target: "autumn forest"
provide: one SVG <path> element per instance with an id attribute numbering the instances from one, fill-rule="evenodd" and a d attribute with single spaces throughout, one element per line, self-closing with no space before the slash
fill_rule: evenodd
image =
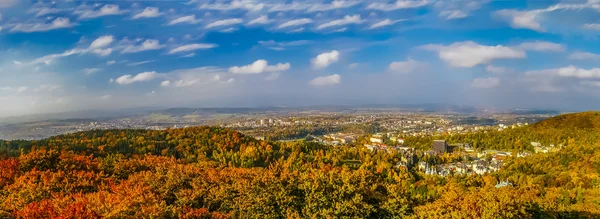
<path id="1" fill-rule="evenodd" d="M 395 165 L 402 157 L 402 152 L 384 152 L 370 151 L 363 147 L 334 147 L 306 141 L 279 142 L 258 140 L 229 129 L 208 126 L 157 131 L 143 130 L 101 130 L 62 135 L 38 141 L 0 141 L 0 218 L 600 218 L 600 113 L 590 112 L 557 116 L 533 125 L 515 129 L 456 135 L 446 135 L 422 137 L 406 137 L 406 144 L 422 150 L 429 149 L 433 140 L 438 139 L 472 144 L 476 149 L 500 149 L 512 151 L 532 151 L 530 141 L 537 141 L 547 144 L 565 145 L 562 150 L 523 158 L 510 157 L 500 171 L 484 175 L 467 175 L 443 177 L 428 175 Z M 455 158 L 451 153 L 433 159 L 419 153 L 419 159 L 446 162 Z M 495 187 L 502 181 L 509 181 L 511 186 Z"/>

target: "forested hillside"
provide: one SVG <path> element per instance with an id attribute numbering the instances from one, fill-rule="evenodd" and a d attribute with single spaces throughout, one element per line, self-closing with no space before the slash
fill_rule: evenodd
<path id="1" fill-rule="evenodd" d="M 452 143 L 468 143 L 479 149 L 499 149 L 513 151 L 520 151 L 524 150 L 533 151 L 532 142 L 538 142 L 544 145 L 548 145 L 553 144 L 557 146 L 561 145 L 566 146 L 570 144 L 585 145 L 594 145 L 600 138 L 600 112 L 585 112 L 583 113 L 565 114 L 541 121 L 533 125 L 504 130 L 500 131 L 492 130 L 481 131 L 467 134 L 457 134 L 453 135 L 445 134 L 437 136 L 428 136 L 422 137 L 406 136 L 405 140 L 410 146 L 424 149 L 429 148 L 434 139 L 444 139 Z"/>
<path id="2" fill-rule="evenodd" d="M 478 175 L 447 177 L 425 175 L 394 165 L 403 158 L 401 153 L 372 152 L 362 147 L 332 147 L 310 142 L 273 142 L 259 141 L 228 129 L 212 127 L 198 127 L 160 131 L 126 130 L 92 131 L 59 136 L 39 141 L 0 141 L 0 217 L 13 218 L 281 218 L 600 218 L 600 138 L 597 132 L 600 122 L 598 112 L 560 116 L 529 127 L 465 135 L 441 136 L 453 142 L 468 142 L 482 148 L 528 149 L 530 141 L 565 145 L 559 152 L 535 155 L 525 158 L 509 158 L 501 171 L 482 176 Z M 406 142 L 426 149 L 433 137 L 410 138 Z M 495 187 L 501 181 L 509 181 L 513 186 Z"/>

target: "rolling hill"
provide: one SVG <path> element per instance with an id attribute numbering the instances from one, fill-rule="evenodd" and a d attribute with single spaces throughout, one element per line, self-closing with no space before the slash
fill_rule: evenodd
<path id="1" fill-rule="evenodd" d="M 531 126 L 535 129 L 561 129 L 565 130 L 584 129 L 589 129 L 600 130 L 600 112 L 596 111 L 592 111 L 588 112 L 574 113 L 560 115 L 541 121 Z"/>

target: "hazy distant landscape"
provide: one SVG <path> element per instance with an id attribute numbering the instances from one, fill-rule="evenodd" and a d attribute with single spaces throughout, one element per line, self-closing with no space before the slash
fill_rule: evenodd
<path id="1" fill-rule="evenodd" d="M 391 106 L 372 105 L 367 107 L 339 106 L 305 107 L 300 108 L 284 107 L 242 108 L 173 108 L 161 110 L 155 110 L 132 112 L 125 111 L 120 113 L 99 111 L 27 116 L 0 118 L 0 139 L 25 139 L 29 140 L 45 138 L 56 135 L 98 129 L 159 129 L 207 125 L 223 126 L 246 131 L 257 128 L 250 124 L 234 126 L 231 124 L 250 121 L 258 124 L 262 120 L 276 119 L 285 121 L 302 120 L 306 122 L 316 122 L 321 118 L 315 118 L 318 116 L 327 117 L 331 119 L 341 116 L 348 120 L 366 115 L 373 116 L 381 116 L 380 120 L 360 124 L 386 123 L 385 119 L 396 119 L 394 115 L 405 117 L 410 116 L 417 118 L 429 116 L 435 116 L 444 117 L 452 120 L 453 125 L 476 126 L 493 126 L 503 123 L 509 125 L 515 123 L 532 123 L 552 115 L 558 115 L 559 111 L 547 110 L 512 110 L 492 112 L 488 110 L 479 110 L 475 108 L 437 105 Z M 328 127 L 326 123 L 319 126 Z M 299 127 L 302 125 L 294 124 Z"/>

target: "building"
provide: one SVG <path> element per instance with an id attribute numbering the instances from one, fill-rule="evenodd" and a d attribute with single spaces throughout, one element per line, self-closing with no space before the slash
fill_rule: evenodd
<path id="1" fill-rule="evenodd" d="M 439 153 L 447 153 L 448 151 L 448 146 L 445 140 L 434 140 L 433 144 L 433 148 L 434 152 Z"/>
<path id="2" fill-rule="evenodd" d="M 508 186 L 512 186 L 511 187 L 513 186 L 512 183 L 511 183 L 507 181 L 502 181 L 500 182 L 494 187 L 499 188 L 500 188 Z"/>
<path id="3" fill-rule="evenodd" d="M 398 138 L 396 142 L 400 144 L 404 144 L 405 140 L 404 142 L 404 139 L 399 138 L 399 140 Z"/>
<path id="4" fill-rule="evenodd" d="M 473 148 L 470 144 L 466 144 L 463 146 L 463 150 L 466 152 L 475 152 L 475 148 Z"/>
<path id="5" fill-rule="evenodd" d="M 370 140 L 372 143 L 381 143 L 379 144 L 383 143 L 383 142 L 382 138 L 375 137 L 371 137 Z"/>

